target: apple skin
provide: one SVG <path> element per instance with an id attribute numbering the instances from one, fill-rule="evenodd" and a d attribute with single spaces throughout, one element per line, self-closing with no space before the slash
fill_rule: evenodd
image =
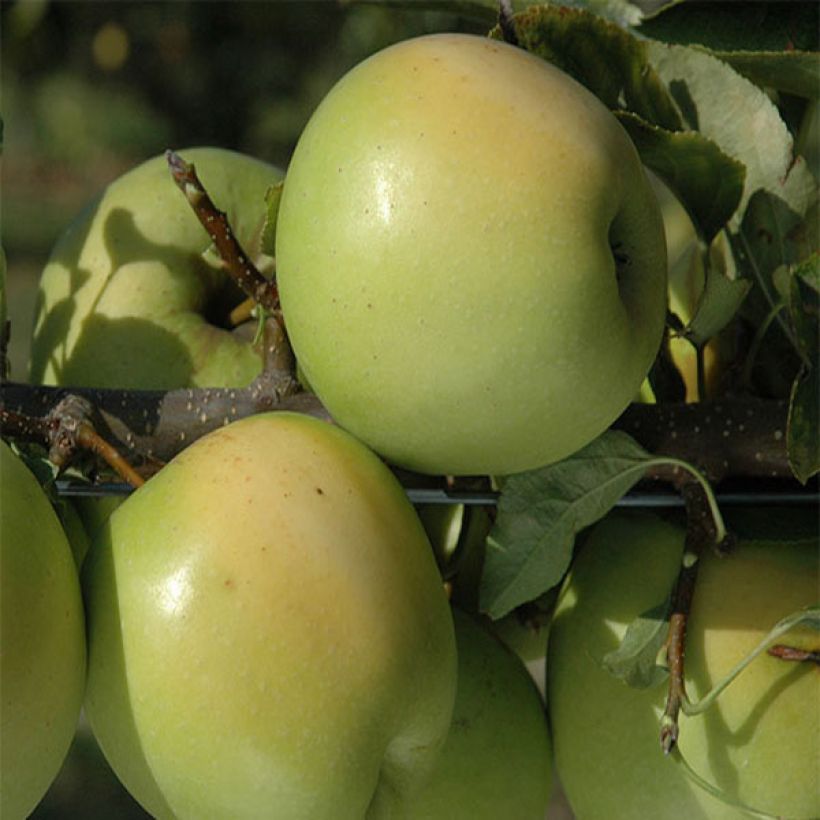
<path id="1" fill-rule="evenodd" d="M 479 592 L 486 551 L 486 540 L 494 521 L 485 507 L 475 505 L 430 503 L 420 505 L 417 511 L 425 529 L 442 572 L 451 587 L 451 601 L 461 609 L 478 618 L 526 664 L 543 659 L 546 653 L 548 625 L 554 599 L 551 593 L 495 621 L 479 613 Z"/>
<path id="2" fill-rule="evenodd" d="M 59 500 L 55 509 L 62 527 L 67 537 L 74 558 L 78 573 L 80 572 L 86 555 L 90 549 L 91 541 L 80 513 L 72 500 L 64 498 Z"/>
<path id="3" fill-rule="evenodd" d="M 611 113 L 585 88 L 543 60 L 504 43 L 470 35 L 437 34 L 404 41 L 370 57 L 343 77 L 320 104 L 301 135 L 287 172 L 277 223 L 277 279 L 289 335 L 304 374 L 335 420 L 393 463 L 425 473 L 504 475 L 564 458 L 602 432 L 634 398 L 656 354 L 666 314 L 666 257 L 663 227 L 658 205 L 631 141 Z M 630 260 L 616 271 L 613 246 Z"/>
<path id="4" fill-rule="evenodd" d="M 338 427 L 296 414 L 276 413 L 255 416 L 224 427 L 192 444 L 114 511 L 93 545 L 83 575 L 88 614 L 89 662 L 86 713 L 105 756 L 133 796 L 158 818 L 242 818 L 269 815 L 297 818 L 383 818 L 432 769 L 449 727 L 456 686 L 456 659 L 452 620 L 440 576 L 422 526 L 399 483 L 375 455 Z"/>
<path id="5" fill-rule="evenodd" d="M 232 286 L 210 247 L 211 241 L 171 177 L 164 156 L 148 160 L 111 183 L 97 200 L 87 207 L 58 241 L 42 274 L 35 313 L 30 372 L 31 382 L 94 387 L 164 389 L 192 386 L 244 386 L 260 372 L 263 361 L 247 340 L 209 322 L 210 318 L 223 318 L 242 297 Z M 217 207 L 226 212 L 236 234 L 249 256 L 258 260 L 267 188 L 281 179 L 278 169 L 240 153 L 205 146 L 178 152 L 193 165 Z"/>
<path id="6" fill-rule="evenodd" d="M 73 738 L 83 698 L 86 664 L 86 651 L 83 608 L 78 577 L 68 540 L 48 499 L 36 479 L 5 442 L 0 442 L 0 507 L 2 511 L 0 559 L 0 644 L 2 655 L 0 670 L 0 737 L 0 815 L 5 820 L 19 820 L 30 815 L 58 773 Z"/>
<path id="7" fill-rule="evenodd" d="M 558 776 L 578 820 L 609 820 L 683 818 L 690 820 L 740 820 L 747 815 L 702 791 L 674 761 L 664 757 L 659 746 L 660 719 L 666 697 L 666 686 L 638 691 L 613 678 L 600 664 L 601 657 L 617 647 L 632 619 L 663 601 L 679 571 L 684 539 L 683 529 L 651 515 L 613 515 L 595 527 L 581 549 L 561 594 L 550 634 L 547 669 L 549 707 Z M 820 714 L 814 706 L 820 698 L 820 679 L 812 665 L 782 661 L 764 654 L 756 659 L 703 715 L 680 719 L 679 748 L 696 772 L 739 802 L 772 815 L 804 819 L 820 815 Z M 816 603 L 818 586 L 817 532 L 812 538 L 788 542 L 741 540 L 731 557 L 704 556 L 699 572 L 687 635 L 686 684 L 690 698 L 700 698 L 759 643 L 777 621 L 804 606 Z M 802 628 L 782 637 L 781 643 L 818 649 L 818 633 Z M 793 512 L 766 511 L 782 524 Z"/>
<path id="8" fill-rule="evenodd" d="M 520 820 L 544 820 L 552 785 L 552 751 L 543 701 L 529 673 L 517 656 L 485 627 L 468 614 L 454 607 L 453 612 L 458 653 L 458 684 L 451 728 L 433 775 L 419 794 L 407 802 L 402 815 L 407 820 L 449 820 L 456 817 L 474 820 L 497 820 L 506 816 Z"/>

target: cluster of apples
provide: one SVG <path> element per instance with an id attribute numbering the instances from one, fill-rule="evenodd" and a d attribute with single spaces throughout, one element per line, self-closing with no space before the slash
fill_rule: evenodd
<path id="1" fill-rule="evenodd" d="M 666 264 L 662 219 L 634 148 L 612 115 L 585 89 L 540 59 L 500 42 L 460 35 L 436 35 L 395 45 L 357 66 L 331 91 L 309 122 L 288 168 L 277 224 L 276 273 L 287 330 L 303 374 L 337 424 L 288 413 L 263 414 L 228 424 L 186 448 L 100 525 L 82 569 L 82 595 L 66 537 L 32 478 L 3 444 L 3 553 L 3 738 L 1 815 L 13 820 L 32 811 L 64 757 L 82 703 L 104 754 L 130 793 L 159 818 L 543 818 L 551 790 L 553 753 L 544 704 L 521 660 L 472 616 L 450 606 L 425 528 L 385 461 L 429 474 L 507 474 L 561 459 L 602 432 L 636 394 L 657 351 L 665 316 Z M 200 226 L 157 157 L 115 181 L 60 240 L 43 274 L 32 355 L 33 381 L 113 387 L 242 386 L 259 374 L 263 359 L 249 337 L 214 320 L 237 300 Z M 595 662 L 669 588 L 682 552 L 682 530 L 649 516 L 606 520 L 590 536 L 561 594 L 549 642 L 548 699 L 558 773 L 578 817 L 736 817 L 738 813 L 696 787 L 657 750 L 658 690 L 630 691 Z M 686 732 L 684 749 L 694 766 L 752 805 L 796 817 L 817 814 L 817 796 L 806 793 L 820 721 L 791 725 L 791 716 L 817 694 L 817 679 L 773 660 L 712 723 Z M 282 174 L 253 158 L 211 148 L 183 151 L 259 268 L 270 269 L 261 245 L 264 193 Z M 788 550 L 749 549 L 735 596 L 765 595 L 766 572 L 782 571 L 790 595 L 775 586 L 743 630 L 750 641 L 774 613 L 811 601 L 817 563 L 801 541 Z M 693 616 L 709 639 L 693 652 L 692 673 L 704 686 L 744 648 L 734 640 L 738 602 L 726 596 L 725 569 L 715 560 Z M 806 753 L 777 784 L 769 751 L 751 762 L 742 755 L 765 721 L 764 747 L 784 754 L 790 743 Z M 746 715 L 769 698 L 790 709 L 749 726 Z"/>

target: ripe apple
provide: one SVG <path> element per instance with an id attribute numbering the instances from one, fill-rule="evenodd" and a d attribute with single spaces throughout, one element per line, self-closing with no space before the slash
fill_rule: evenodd
<path id="1" fill-rule="evenodd" d="M 506 816 L 518 820 L 544 820 L 552 783 L 552 760 L 549 733 L 543 701 L 532 679 L 519 658 L 485 627 L 460 609 L 453 609 L 458 657 L 458 684 L 452 724 L 432 778 L 418 795 L 407 802 L 402 816 L 410 820 L 449 820 L 454 817 L 475 820 L 497 820 Z"/>
<path id="2" fill-rule="evenodd" d="M 0 699 L 0 815 L 5 820 L 20 820 L 32 812 L 57 774 L 69 748 L 79 716 L 84 691 L 86 651 L 82 603 L 77 573 L 68 540 L 49 501 L 33 475 L 4 442 L 0 442 L 0 509 L 2 516 L 0 527 Z"/>
<path id="3" fill-rule="evenodd" d="M 277 277 L 289 335 L 306 378 L 337 421 L 392 462 L 421 472 L 459 474 L 515 472 L 562 458 L 589 442 L 609 425 L 636 394 L 656 354 L 665 318 L 666 260 L 663 226 L 658 206 L 631 140 L 613 116 L 589 91 L 550 64 L 511 45 L 471 35 L 438 34 L 405 41 L 370 57 L 343 77 L 320 104 L 302 134 L 288 169 L 277 222 Z"/>
<path id="4" fill-rule="evenodd" d="M 666 686 L 639 690 L 627 686 L 604 669 L 600 660 L 618 646 L 630 621 L 663 601 L 679 571 L 684 539 L 682 528 L 650 515 L 613 515 L 595 527 L 582 547 L 561 594 L 549 638 L 548 699 L 558 777 L 579 820 L 676 819 L 740 820 L 748 815 L 701 790 L 673 760 L 664 757 L 659 744 L 660 718 L 665 704 Z M 765 654 L 757 658 L 702 715 L 680 718 L 679 749 L 694 771 L 734 801 L 774 816 L 805 819 L 820 816 L 820 679 L 812 664 L 789 662 Z M 777 621 L 806 605 L 817 603 L 818 561 L 815 511 L 814 536 L 789 542 L 741 539 L 734 554 L 722 559 L 712 554 L 702 557 L 688 630 L 685 662 L 687 691 L 693 700 L 702 696 L 763 639 Z M 799 628 L 780 639 L 783 644 L 819 649 L 818 632 Z M 783 529 L 794 512 L 769 511 L 767 515 Z"/>
<path id="5" fill-rule="evenodd" d="M 254 416 L 222 428 L 192 444 L 121 505 L 103 527 L 88 556 L 83 577 L 88 612 L 89 666 L 86 712 L 103 752 L 129 791 L 153 816 L 182 818 L 279 816 L 290 818 L 381 818 L 429 773 L 447 734 L 455 692 L 456 662 L 452 620 L 439 573 L 421 524 L 398 481 L 375 455 L 338 427 L 296 414 L 275 413 Z"/>
<path id="6" fill-rule="evenodd" d="M 116 180 L 84 211 L 59 240 L 43 272 L 39 288 L 31 355 L 31 381 L 39 383 L 128 388 L 170 388 L 192 386 L 241 386 L 251 381 L 261 370 L 261 357 L 247 339 L 231 332 L 225 325 L 229 312 L 243 298 L 222 270 L 206 233 L 172 179 L 163 156 L 149 160 Z M 282 176 L 277 169 L 245 155 L 214 148 L 193 148 L 179 153 L 193 165 L 218 208 L 226 212 L 238 238 L 251 257 L 266 267 L 258 249 L 265 215 L 264 193 Z"/>

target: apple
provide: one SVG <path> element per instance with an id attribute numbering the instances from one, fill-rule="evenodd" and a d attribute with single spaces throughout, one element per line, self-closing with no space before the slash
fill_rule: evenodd
<path id="1" fill-rule="evenodd" d="M 549 710 L 558 776 L 578 820 L 624 820 L 631 819 L 739 820 L 749 815 L 706 793 L 674 760 L 664 757 L 659 744 L 660 719 L 665 704 L 666 686 L 638 690 L 621 682 L 601 666 L 602 657 L 618 646 L 631 620 L 664 601 L 679 571 L 684 541 L 683 528 L 648 514 L 616 514 L 595 526 L 582 546 L 560 596 L 550 633 L 547 669 Z M 679 750 L 696 773 L 723 792 L 727 799 L 773 816 L 805 819 L 820 816 L 820 678 L 814 665 L 780 660 L 764 653 L 742 672 L 711 707 L 699 716 L 680 716 Z M 769 535 L 743 536 L 730 557 L 703 556 L 688 627 L 685 663 L 687 693 L 698 700 L 758 645 L 777 621 L 818 599 L 817 511 L 812 511 L 813 536 L 783 541 L 784 532 L 796 512 L 765 510 L 773 527 L 781 529 L 780 540 L 762 540 Z M 802 627 L 781 638 L 780 643 L 818 650 L 818 632 Z"/>
<path id="2" fill-rule="evenodd" d="M 479 592 L 486 551 L 486 540 L 494 521 L 487 508 L 481 505 L 427 503 L 419 505 L 417 511 L 429 538 L 440 567 L 451 588 L 451 601 L 461 609 L 478 618 L 527 665 L 543 659 L 546 653 L 548 627 L 555 595 L 550 593 L 517 609 L 505 616 L 494 621 L 479 613 Z M 540 667 L 536 674 L 539 681 L 544 680 Z"/>
<path id="3" fill-rule="evenodd" d="M 449 820 L 454 817 L 475 820 L 497 820 L 506 816 L 518 820 L 544 820 L 552 784 L 552 760 L 549 733 L 543 701 L 532 679 L 519 658 L 485 627 L 468 614 L 453 608 L 458 655 L 458 684 L 452 724 L 434 773 L 421 792 L 407 803 L 402 816 L 410 820 Z"/>
<path id="4" fill-rule="evenodd" d="M 393 463 L 421 472 L 453 474 L 512 473 L 558 460 L 580 448 L 608 427 L 636 394 L 656 355 L 666 315 L 666 257 L 663 224 L 655 197 L 631 140 L 611 113 L 584 87 L 545 61 L 504 43 L 472 35 L 438 34 L 407 40 L 373 55 L 344 76 L 322 101 L 303 131 L 287 171 L 277 222 L 277 279 L 288 332 L 304 375 L 336 421 Z"/>
<path id="5" fill-rule="evenodd" d="M 5 820 L 22 820 L 34 810 L 57 774 L 68 751 L 79 716 L 84 691 L 86 651 L 83 608 L 78 577 L 68 540 L 52 507 L 36 478 L 4 442 L 0 442 L 0 535 L 0 729 L 0 815 Z"/>
<path id="6" fill-rule="evenodd" d="M 32 344 L 30 377 L 33 382 L 97 387 L 166 389 L 190 386 L 244 386 L 261 371 L 262 360 L 248 339 L 232 332 L 225 324 L 230 310 L 244 298 L 222 270 L 205 231 L 170 175 L 165 158 L 159 155 L 118 178 L 78 217 L 56 244 L 40 281 Z M 196 166 L 197 172 L 217 207 L 226 213 L 240 241 L 252 259 L 268 271 L 271 259 L 260 256 L 260 239 L 265 217 L 265 193 L 282 176 L 276 168 L 236 152 L 207 147 L 180 151 L 182 157 Z"/>
<path id="7" fill-rule="evenodd" d="M 192 444 L 113 512 L 92 546 L 83 573 L 88 615 L 89 661 L 86 713 L 102 750 L 128 790 L 155 817 L 185 818 L 281 816 L 291 818 L 382 818 L 429 774 L 448 732 L 456 685 L 456 660 L 452 618 L 430 545 L 418 518 L 398 481 L 375 455 L 338 427 L 299 414 L 271 413 L 254 416 L 219 429 Z"/>
<path id="8" fill-rule="evenodd" d="M 78 572 L 81 570 L 82 565 L 91 543 L 89 535 L 80 512 L 73 499 L 61 498 L 55 505 L 55 509 L 62 527 L 68 539 Z"/>

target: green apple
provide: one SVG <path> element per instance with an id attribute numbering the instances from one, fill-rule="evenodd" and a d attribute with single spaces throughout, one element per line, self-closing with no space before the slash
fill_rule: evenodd
<path id="1" fill-rule="evenodd" d="M 83 610 L 78 577 L 68 540 L 48 499 L 35 478 L 4 441 L 0 445 L 0 658 L 0 816 L 5 820 L 21 820 L 32 812 L 57 774 L 69 748 L 79 716 L 84 691 L 86 651 Z"/>
<path id="2" fill-rule="evenodd" d="M 550 601 L 539 599 L 517 609 L 496 621 L 491 622 L 494 633 L 526 664 L 541 660 L 546 656 L 548 628 L 551 615 Z"/>
<path id="3" fill-rule="evenodd" d="M 558 776 L 578 819 L 635 820 L 671 818 L 693 820 L 741 820 L 749 815 L 706 793 L 674 760 L 664 757 L 659 744 L 660 718 L 664 709 L 666 686 L 637 690 L 616 679 L 600 664 L 603 657 L 618 646 L 631 620 L 662 602 L 674 583 L 681 563 L 684 535 L 682 528 L 653 516 L 618 514 L 597 525 L 583 545 L 563 589 L 549 637 L 548 700 Z M 701 716 L 681 717 L 679 747 L 683 756 L 699 776 L 722 791 L 726 799 L 774 816 L 805 820 L 820 816 L 820 681 L 814 664 L 784 661 L 765 654 L 757 658 Z M 759 644 L 776 622 L 800 608 L 818 602 L 818 559 L 815 511 L 814 537 L 792 541 L 767 541 L 742 538 L 733 554 L 723 559 L 711 554 L 702 557 L 688 629 L 685 661 L 687 693 L 695 700 L 703 695 Z M 818 632 L 803 627 L 783 636 L 781 643 L 818 650 Z M 768 510 L 769 518 L 783 527 L 794 512 Z"/>
<path id="4" fill-rule="evenodd" d="M 121 495 L 108 495 L 106 496 L 99 496 L 79 497 L 73 500 L 73 505 L 80 519 L 82 526 L 90 541 L 93 541 L 109 517 L 123 502 L 127 496 Z M 86 549 L 83 554 L 83 559 L 88 550 Z"/>
<path id="5" fill-rule="evenodd" d="M 91 544 L 90 538 L 83 521 L 82 516 L 73 499 L 61 498 L 55 506 L 55 510 L 69 542 L 78 572 L 80 571 L 83 562 Z"/>
<path id="6" fill-rule="evenodd" d="M 30 376 L 33 382 L 104 387 L 163 389 L 190 386 L 243 386 L 261 371 L 262 360 L 248 339 L 225 327 L 229 311 L 243 298 L 222 269 L 204 229 L 172 179 L 164 156 L 149 160 L 111 183 L 98 199 L 85 210 L 58 241 L 43 272 L 39 289 L 32 345 Z M 282 176 L 277 169 L 245 155 L 214 148 L 193 148 L 179 153 L 193 165 L 217 207 L 225 211 L 243 247 L 263 268 L 271 262 L 260 255 L 260 239 L 265 216 L 265 193 Z"/>
<path id="7" fill-rule="evenodd" d="M 102 750 L 126 787 L 149 812 L 158 818 L 364 818 L 384 817 L 431 771 L 448 731 L 456 687 L 456 660 L 452 618 L 432 552 L 419 520 L 398 481 L 374 454 L 336 426 L 295 414 L 272 413 L 237 421 L 195 442 L 125 501 L 111 516 L 92 546 L 83 574 L 88 615 L 89 665 L 86 712 Z"/>
<path id="8" fill-rule="evenodd" d="M 544 820 L 552 784 L 552 761 L 550 740 L 543 701 L 531 677 L 519 659 L 483 625 L 458 609 L 453 609 L 458 655 L 458 684 L 452 724 L 433 776 L 420 793 L 405 806 L 403 816 L 410 820 L 449 820 L 456 817 L 474 820 L 498 820 L 507 816 L 519 820 Z"/>
<path id="9" fill-rule="evenodd" d="M 495 622 L 479 613 L 479 592 L 485 557 L 487 536 L 492 528 L 493 518 L 483 505 L 443 504 L 421 504 L 417 510 L 440 566 L 451 588 L 451 601 L 461 609 L 477 617 L 526 664 L 545 658 L 548 627 L 555 595 L 550 593 L 517 609 Z"/>
<path id="10" fill-rule="evenodd" d="M 656 354 L 666 316 L 666 257 L 663 226 L 656 199 L 631 141 L 615 118 L 589 91 L 550 64 L 518 48 L 474 35 L 438 34 L 405 41 L 370 57 L 343 77 L 317 108 L 300 138 L 288 168 L 277 223 L 277 278 L 289 335 L 306 378 L 337 421 L 392 462 L 422 472 L 452 474 L 511 473 L 558 460 L 583 446 L 606 428 L 635 396 Z"/>

